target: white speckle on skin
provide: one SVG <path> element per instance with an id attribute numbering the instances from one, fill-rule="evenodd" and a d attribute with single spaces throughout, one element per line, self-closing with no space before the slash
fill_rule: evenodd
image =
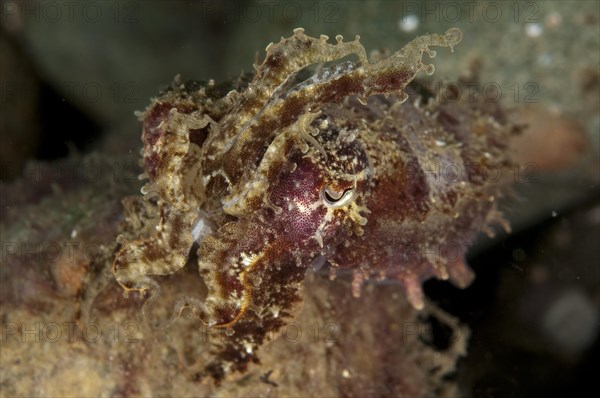
<path id="1" fill-rule="evenodd" d="M 293 201 L 294 205 L 295 204 L 296 208 L 300 213 L 305 214 L 309 214 L 315 211 L 318 207 L 319 203 L 317 202 L 308 203 L 308 204 L 302 201 L 294 200 Z M 305 197 L 310 195 L 309 193 L 305 193 Z"/>
<path id="2" fill-rule="evenodd" d="M 242 264 L 246 267 L 252 263 L 256 257 L 256 255 L 252 254 L 247 254 L 249 253 L 242 252 L 240 255 Z"/>
<path id="3" fill-rule="evenodd" d="M 200 215 L 194 223 L 192 230 L 192 236 L 194 241 L 200 244 L 206 235 L 212 233 L 212 227 L 207 223 L 207 219 L 205 215 Z"/>
<path id="4" fill-rule="evenodd" d="M 274 318 L 278 318 L 280 310 L 281 309 L 277 306 L 272 306 L 271 311 Z"/>

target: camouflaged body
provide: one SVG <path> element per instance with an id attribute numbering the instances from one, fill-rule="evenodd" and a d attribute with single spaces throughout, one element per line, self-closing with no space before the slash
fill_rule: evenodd
<path id="1" fill-rule="evenodd" d="M 419 37 L 391 56 L 370 64 L 358 40 L 328 44 L 328 37 L 311 38 L 297 28 L 293 36 L 267 47 L 267 56 L 251 80 L 244 78 L 229 84 L 184 82 L 178 79 L 139 116 L 143 124 L 143 163 L 148 181 L 140 197 L 127 199 L 128 222 L 141 224 L 137 231 L 120 236 L 121 248 L 114 262 L 114 275 L 125 290 L 150 291 L 153 300 L 160 299 L 160 286 L 151 276 L 175 273 L 187 264 L 192 248 L 197 251 L 199 271 L 208 290 L 207 298 L 179 297 L 174 314 L 175 319 L 188 306 L 208 327 L 227 329 L 227 338 L 214 343 L 213 357 L 207 358 L 205 372 L 217 380 L 258 360 L 256 349 L 293 319 L 302 301 L 303 279 L 308 268 L 326 263 L 333 278 L 339 269 L 353 270 L 353 293 L 358 297 L 363 280 L 385 278 L 400 281 L 413 307 L 423 308 L 422 282 L 432 277 L 447 279 L 464 288 L 474 277 L 464 262 L 465 251 L 477 233 L 502 220 L 495 206 L 501 179 L 489 177 L 489 169 L 500 170 L 510 165 L 505 145 L 512 131 L 498 105 L 464 99 L 448 102 L 408 95 L 406 87 L 420 70 L 432 74 L 434 66 L 422 63 L 423 52 L 435 56 L 430 46 L 454 47 L 463 37 L 459 30 Z M 322 67 L 302 81 L 297 75 L 311 65 L 335 61 L 352 54 L 359 59 Z"/>

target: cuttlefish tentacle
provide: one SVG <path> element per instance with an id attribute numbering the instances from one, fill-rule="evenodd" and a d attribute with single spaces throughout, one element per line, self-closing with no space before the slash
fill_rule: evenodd
<path id="1" fill-rule="evenodd" d="M 242 224 L 235 222 L 225 224 L 216 235 L 206 237 L 199 250 L 199 269 L 208 288 L 207 300 L 203 301 L 193 297 L 180 297 L 176 303 L 174 319 L 178 317 L 184 308 L 189 307 L 208 327 L 231 328 L 251 309 L 255 313 L 262 313 L 266 308 L 259 303 L 268 302 L 284 309 L 292 304 L 286 300 L 278 300 L 275 294 L 270 299 L 266 297 L 271 295 L 270 287 L 264 284 L 269 277 L 265 274 L 282 275 L 280 283 L 285 284 L 302 281 L 305 269 L 297 266 L 285 249 L 291 245 L 283 239 L 277 240 L 274 236 L 268 237 L 267 225 L 260 225 L 260 221 L 247 219 Z M 286 276 L 285 268 L 294 270 Z"/>
<path id="2" fill-rule="evenodd" d="M 149 276 L 154 275 L 165 275 L 173 273 L 184 267 L 187 261 L 193 242 L 192 232 L 193 212 L 181 212 L 175 209 L 165 210 L 163 207 L 160 221 L 156 228 L 156 232 L 150 237 L 130 242 L 123 246 L 117 254 L 113 266 L 113 272 L 118 282 L 127 292 L 135 290 L 150 293 L 155 300 L 159 293 L 158 284 Z"/>
<path id="3" fill-rule="evenodd" d="M 422 54 L 426 52 L 433 54 L 428 46 L 437 46 L 452 47 L 460 42 L 463 33 L 456 29 L 450 29 L 443 35 L 434 34 L 422 36 L 407 44 L 404 49 L 385 59 L 372 64 L 363 59 L 357 64 L 350 63 L 336 72 L 315 81 L 311 84 L 304 85 L 300 83 L 296 90 L 292 90 L 283 98 L 268 102 L 268 109 L 261 112 L 238 134 L 232 146 L 224 156 L 223 166 L 234 187 L 241 181 L 246 181 L 257 167 L 256 159 L 260 159 L 265 150 L 265 145 L 269 144 L 277 134 L 293 123 L 302 115 L 325 104 L 341 102 L 344 97 L 352 95 L 364 98 L 372 95 L 393 93 L 405 97 L 404 89 L 420 70 L 432 74 L 434 66 L 422 63 Z M 277 51 L 284 52 L 285 41 L 280 43 Z M 275 55 L 268 55 L 266 62 Z M 305 63 L 313 62 L 316 58 L 312 58 Z M 336 60 L 340 56 L 334 52 Z M 298 62 L 298 67 L 305 64 Z"/>

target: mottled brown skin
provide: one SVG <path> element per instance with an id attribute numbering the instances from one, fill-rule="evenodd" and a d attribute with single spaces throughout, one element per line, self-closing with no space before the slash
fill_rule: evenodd
<path id="1" fill-rule="evenodd" d="M 370 211 L 363 235 L 350 237 L 345 243 L 349 250 L 337 250 L 330 262 L 341 268 L 354 269 L 355 288 L 359 290 L 362 280 L 383 275 L 400 281 L 406 290 L 409 301 L 418 309 L 424 306 L 421 283 L 432 277 L 451 280 L 457 286 L 466 287 L 474 277 L 463 261 L 466 249 L 479 231 L 493 232 L 487 227 L 494 222 L 504 224 L 495 203 L 502 180 L 497 172 L 506 173 L 510 163 L 506 154 L 506 144 L 512 131 L 500 125 L 505 121 L 497 104 L 463 103 L 458 107 L 451 103 L 436 103 L 426 106 L 408 101 L 402 105 L 379 97 L 372 100 L 368 106 L 386 114 L 385 118 L 372 120 L 355 117 L 357 104 L 330 111 L 339 120 L 358 120 L 362 125 L 357 129 L 370 132 L 360 136 L 367 152 L 373 176 L 365 205 Z M 482 129 L 482 134 L 464 133 Z"/>
<path id="2" fill-rule="evenodd" d="M 212 357 L 206 359 L 205 374 L 219 380 L 257 360 L 256 350 L 271 336 L 292 320 L 302 301 L 302 283 L 307 269 L 326 260 L 333 275 L 338 268 L 354 271 L 354 294 L 359 295 L 362 281 L 371 277 L 396 279 L 402 283 L 413 306 L 423 307 L 421 283 L 432 276 L 450 280 L 465 287 L 473 277 L 463 262 L 464 251 L 477 232 L 499 218 L 494 201 L 499 182 L 486 179 L 470 165 L 494 161 L 506 165 L 504 142 L 509 133 L 497 108 L 473 103 L 434 103 L 421 106 L 408 100 L 404 89 L 420 70 L 432 74 L 433 67 L 422 62 L 423 52 L 435 56 L 428 46 L 454 47 L 463 35 L 455 28 L 445 34 L 421 36 L 390 57 L 370 64 L 359 41 L 327 43 L 327 37 L 311 38 L 298 28 L 292 37 L 268 46 L 266 58 L 251 81 L 242 78 L 229 87 L 176 81 L 139 116 L 143 122 L 143 161 L 149 182 L 143 189 L 145 207 L 137 200 L 127 200 L 145 213 L 141 222 L 130 207 L 128 221 L 141 223 L 138 236 L 120 236 L 121 248 L 114 262 L 115 279 L 127 290 L 149 291 L 153 300 L 160 299 L 160 285 L 150 277 L 178 272 L 188 261 L 194 242 L 198 245 L 198 268 L 209 293 L 206 298 L 180 297 L 174 310 L 174 320 L 188 306 L 208 328 L 225 330 L 226 336 L 212 342 Z M 355 54 L 359 61 L 342 63 L 321 70 L 303 82 L 296 81 L 297 73 L 307 66 Z M 457 179 L 431 171 L 440 166 L 460 172 Z M 387 100 L 375 94 L 396 94 Z"/>

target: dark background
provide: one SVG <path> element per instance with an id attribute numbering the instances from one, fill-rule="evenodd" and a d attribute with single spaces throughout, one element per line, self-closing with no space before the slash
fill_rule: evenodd
<path id="1" fill-rule="evenodd" d="M 435 78 L 453 82 L 473 64 L 478 65 L 480 86 L 489 100 L 499 101 L 529 123 L 547 145 L 520 144 L 536 166 L 531 179 L 518 178 L 503 208 L 513 227 L 513 234 L 482 239 L 469 256 L 478 280 L 463 292 L 437 280 L 426 283 L 426 290 L 432 300 L 473 328 L 469 355 L 461 362 L 457 377 L 465 396 L 513 397 L 538 396 L 598 396 L 594 371 L 600 368 L 600 283 L 600 203 L 598 190 L 600 24 L 599 2 L 556 2 L 431 2 L 371 1 L 220 2 L 214 1 L 103 1 L 71 2 L 1 1 L 0 29 L 1 79 L 0 152 L 1 177 L 5 184 L 23 179 L 24 167 L 33 160 L 52 161 L 83 153 L 135 154 L 140 150 L 139 125 L 134 115 L 177 74 L 189 79 L 221 81 L 237 77 L 243 70 L 250 71 L 257 55 L 260 60 L 266 45 L 300 26 L 311 36 L 343 34 L 348 39 L 359 33 L 367 51 L 385 49 L 395 51 L 413 37 L 428 32 L 443 32 L 454 25 L 460 27 L 466 36 L 454 53 L 438 50 Z M 446 331 L 437 330 L 436 344 L 445 344 Z"/>

